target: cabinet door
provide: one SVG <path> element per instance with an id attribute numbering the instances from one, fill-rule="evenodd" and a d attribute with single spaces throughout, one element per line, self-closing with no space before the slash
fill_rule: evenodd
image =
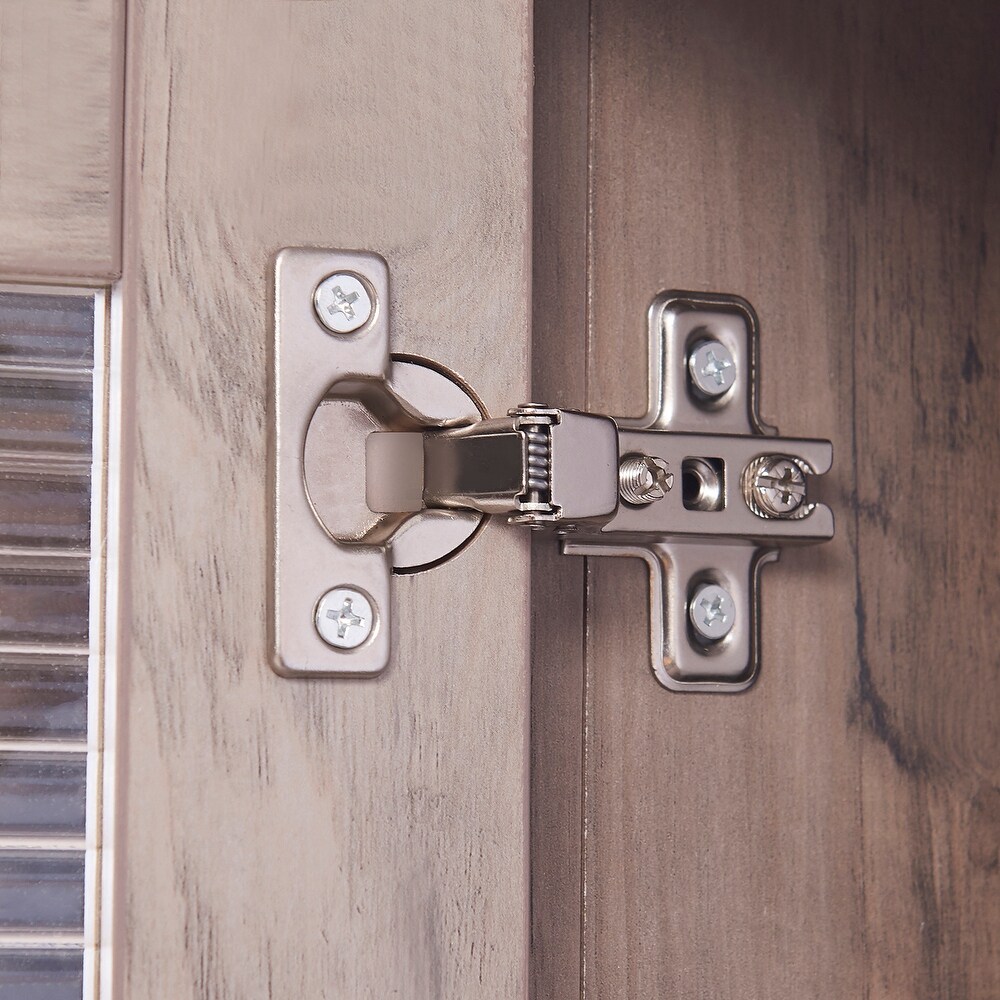
<path id="1" fill-rule="evenodd" d="M 1000 84 L 997 7 L 988 3 L 697 3 L 597 0 L 588 6 L 547 1 L 536 5 L 536 396 L 621 414 L 640 413 L 646 396 L 645 310 L 664 287 L 733 292 L 749 298 L 761 316 L 761 398 L 764 417 L 785 431 L 832 439 L 836 457 L 824 494 L 838 516 L 836 540 L 821 548 L 789 551 L 764 574 L 762 671 L 754 687 L 740 695 L 673 694 L 649 674 L 645 573 L 637 560 L 593 559 L 557 578 L 535 575 L 535 604 L 551 607 L 534 639 L 534 980 L 537 997 L 611 998 L 996 997 L 1000 991 L 1000 836 L 997 502 L 1000 280 L 996 97 Z"/>
<path id="2" fill-rule="evenodd" d="M 129 544 L 123 629 L 127 676 L 120 926 L 122 983 L 127 997 L 518 996 L 526 977 L 528 565 L 523 537 L 485 532 L 459 558 L 433 572 L 395 580 L 393 661 L 377 680 L 290 680 L 268 667 L 268 374 L 272 335 L 268 303 L 275 251 L 287 246 L 347 247 L 378 251 L 390 265 L 392 350 L 438 361 L 469 381 L 492 412 L 524 394 L 528 376 L 530 21 L 526 4 L 274 2 L 158 0 L 136 4 L 129 17 L 122 288 L 128 339 Z"/>
<path id="3" fill-rule="evenodd" d="M 109 569 L 120 597 L 115 661 L 120 693 L 115 742 L 103 746 L 119 763 L 103 799 L 106 867 L 105 926 L 93 923 L 87 946 L 105 952 L 103 995 L 127 998 L 512 997 L 526 994 L 528 971 L 528 767 L 529 557 L 525 533 L 487 530 L 447 566 L 394 580 L 393 651 L 388 668 L 375 680 L 287 679 L 271 670 L 268 631 L 271 582 L 268 453 L 274 259 L 284 246 L 374 250 L 389 262 L 392 351 L 430 359 L 466 379 L 491 413 L 526 398 L 529 374 L 531 17 L 527 2 L 188 0 L 88 0 L 74 5 L 12 2 L 0 10 L 1 232 L 0 279 L 112 285 L 119 329 L 121 555 Z"/>

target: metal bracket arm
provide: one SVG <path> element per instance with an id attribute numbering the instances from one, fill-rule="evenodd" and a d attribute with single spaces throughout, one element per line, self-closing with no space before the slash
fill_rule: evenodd
<path id="1" fill-rule="evenodd" d="M 371 483 L 392 484 L 384 489 L 370 485 L 366 498 L 373 511 L 388 513 L 436 508 L 473 510 L 506 516 L 512 522 L 577 538 L 592 534 L 642 537 L 649 536 L 737 539 L 762 545 L 819 542 L 833 537 L 833 517 L 829 507 L 808 499 L 810 478 L 827 472 L 832 464 L 832 445 L 825 440 L 622 431 L 610 416 L 531 406 L 514 409 L 508 418 L 487 420 L 453 430 L 409 433 L 372 432 L 367 439 L 366 459 Z M 766 470 L 779 461 L 796 467 L 788 486 L 797 505 L 786 513 L 766 513 L 758 503 L 759 481 L 771 482 Z M 681 489 L 674 490 L 674 467 L 681 472 Z"/>
<path id="2" fill-rule="evenodd" d="M 564 554 L 642 557 L 650 570 L 650 623 L 653 673 L 670 690 L 741 690 L 754 681 L 758 660 L 757 586 L 760 567 L 777 558 L 779 545 L 823 542 L 834 535 L 832 511 L 809 496 L 812 478 L 830 470 L 833 448 L 826 440 L 622 430 L 611 417 L 533 406 L 514 409 L 507 418 L 484 421 L 459 429 L 407 434 L 411 460 L 399 462 L 400 434 L 376 431 L 368 437 L 367 462 L 374 482 L 398 481 L 401 467 L 417 478 L 405 490 L 413 510 L 436 507 L 478 510 L 560 536 Z M 775 492 L 787 496 L 788 511 L 766 512 L 759 501 Z M 390 499 L 370 490 L 367 500 L 374 510 L 398 509 Z M 702 591 L 709 595 L 707 628 L 699 617 Z M 771 475 L 776 466 L 793 471 L 782 486 L 782 475 Z"/>
<path id="3" fill-rule="evenodd" d="M 823 542 L 834 535 L 832 510 L 812 496 L 814 480 L 833 465 L 829 441 L 778 437 L 756 414 L 756 318 L 748 304 L 734 297 L 674 293 L 657 299 L 650 311 L 651 374 L 661 379 L 651 391 L 649 414 L 638 422 L 526 403 L 506 416 L 448 430 L 432 429 L 407 436 L 408 461 L 401 462 L 399 434 L 374 432 L 367 441 L 368 482 L 399 482 L 403 468 L 412 476 L 405 490 L 409 509 L 463 509 L 506 515 L 510 521 L 560 536 L 564 554 L 641 557 L 649 566 L 652 670 L 663 686 L 680 691 L 737 691 L 750 686 L 759 670 L 758 580 L 761 567 L 777 558 L 780 546 Z M 398 510 L 399 489 L 393 499 L 369 488 L 368 503 L 376 510 Z"/>

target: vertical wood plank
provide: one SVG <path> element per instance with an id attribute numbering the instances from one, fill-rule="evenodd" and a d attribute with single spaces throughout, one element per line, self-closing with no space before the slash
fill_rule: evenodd
<path id="1" fill-rule="evenodd" d="M 131 523 L 124 633 L 128 671 L 121 969 L 123 997 L 514 997 L 527 990 L 528 544 L 522 533 L 489 527 L 459 559 L 428 574 L 396 580 L 394 660 L 375 681 L 291 681 L 274 676 L 267 663 L 267 303 L 272 254 L 284 245 L 363 247 L 383 253 L 391 265 L 394 350 L 428 356 L 466 377 L 495 413 L 526 394 L 529 345 L 531 21 L 523 2 L 298 3 L 144 0 L 131 9 L 125 265 L 126 313 L 131 329 Z"/>
<path id="2" fill-rule="evenodd" d="M 124 0 L 84 0 L 76 3 L 5 0 L 0 6 L 0 272 L 9 277 L 109 280 L 117 275 L 120 265 L 120 236 L 124 15 Z"/>
<path id="3" fill-rule="evenodd" d="M 543 1000 L 580 997 L 581 984 L 581 865 L 584 663 L 584 561 L 563 559 L 551 538 L 543 538 L 532 548 L 532 662 L 531 859 L 532 879 L 531 996 Z M 533 209 L 532 398 L 548 405 L 582 408 L 586 405 L 589 105 L 589 7 L 569 0 L 535 4 L 534 30 L 535 66 L 533 153 Z"/>
<path id="4" fill-rule="evenodd" d="M 863 936 L 855 854 L 859 833 L 857 734 L 844 726 L 842 712 L 852 690 L 853 618 L 829 614 L 832 606 L 850 614 L 853 595 L 836 570 L 850 565 L 850 539 L 843 531 L 828 549 L 788 554 L 765 579 L 763 673 L 755 689 L 736 697 L 670 695 L 651 678 L 645 624 L 646 582 L 640 565 L 598 564 L 591 602 L 588 671 L 594 691 L 588 719 L 591 844 L 588 867 L 588 996 L 781 997 L 861 995 L 862 970 L 844 957 L 858 952 Z M 590 368 L 593 403 L 617 413 L 636 413 L 645 397 L 645 309 L 654 292 L 670 287 L 737 292 L 751 299 L 763 317 L 763 412 L 790 432 L 843 439 L 850 426 L 836 376 L 850 350 L 834 335 L 844 316 L 835 288 L 837 265 L 824 254 L 843 217 L 828 204 L 828 192 L 842 188 L 824 157 L 822 126 L 809 112 L 837 107 L 845 73 L 837 64 L 835 43 L 798 51 L 785 35 L 817 46 L 831 30 L 827 14 L 781 5 L 761 21 L 759 12 L 720 4 L 681 8 L 639 2 L 598 4 L 594 29 L 594 249 L 592 279 L 595 336 Z M 780 358 L 793 342 L 804 355 L 809 386 L 788 376 L 799 367 Z M 839 464 L 833 493 L 842 500 L 849 477 Z M 799 387 L 797 399 L 773 390 L 783 380 Z M 640 619 L 623 619 L 622 608 L 635 609 Z"/>
<path id="5" fill-rule="evenodd" d="M 856 83 L 852 145 L 857 157 L 857 198 L 851 209 L 854 316 L 853 460 L 857 470 L 856 537 L 857 681 L 849 722 L 861 731 L 864 892 L 870 996 L 950 997 L 985 999 L 1000 995 L 1000 736 L 996 720 L 1000 698 L 995 611 L 1000 599 L 997 544 L 1000 401 L 994 387 L 1000 370 L 1000 254 L 1000 162 L 1000 68 L 995 57 L 1000 15 L 994 4 L 924 4 L 862 4 L 851 68 Z"/>

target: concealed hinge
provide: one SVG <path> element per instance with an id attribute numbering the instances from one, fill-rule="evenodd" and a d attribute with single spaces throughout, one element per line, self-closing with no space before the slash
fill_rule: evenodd
<path id="1" fill-rule="evenodd" d="M 629 420 L 533 404 L 520 405 L 501 418 L 488 418 L 473 392 L 435 362 L 389 353 L 388 266 L 377 254 L 293 249 L 278 255 L 275 303 L 275 584 L 274 645 L 276 669 L 291 675 L 363 675 L 381 672 L 389 658 L 391 575 L 436 566 L 466 546 L 490 514 L 558 537 L 565 554 L 640 557 L 650 572 L 650 636 L 653 674 L 665 687 L 678 691 L 739 691 L 753 683 L 759 667 L 759 571 L 784 545 L 825 541 L 834 535 L 833 513 L 813 496 L 814 478 L 830 469 L 833 449 L 829 441 L 785 438 L 761 423 L 757 411 L 758 322 L 750 305 L 736 296 L 671 291 L 658 296 L 649 308 L 649 397 L 645 416 Z"/>

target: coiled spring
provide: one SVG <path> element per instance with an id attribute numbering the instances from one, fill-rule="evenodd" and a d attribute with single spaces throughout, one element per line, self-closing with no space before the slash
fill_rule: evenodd
<path id="1" fill-rule="evenodd" d="M 523 429 L 528 440 L 527 449 L 527 487 L 529 491 L 536 491 L 540 493 L 547 493 L 549 489 L 550 477 L 550 441 L 548 432 L 536 426 L 529 426 Z"/>

